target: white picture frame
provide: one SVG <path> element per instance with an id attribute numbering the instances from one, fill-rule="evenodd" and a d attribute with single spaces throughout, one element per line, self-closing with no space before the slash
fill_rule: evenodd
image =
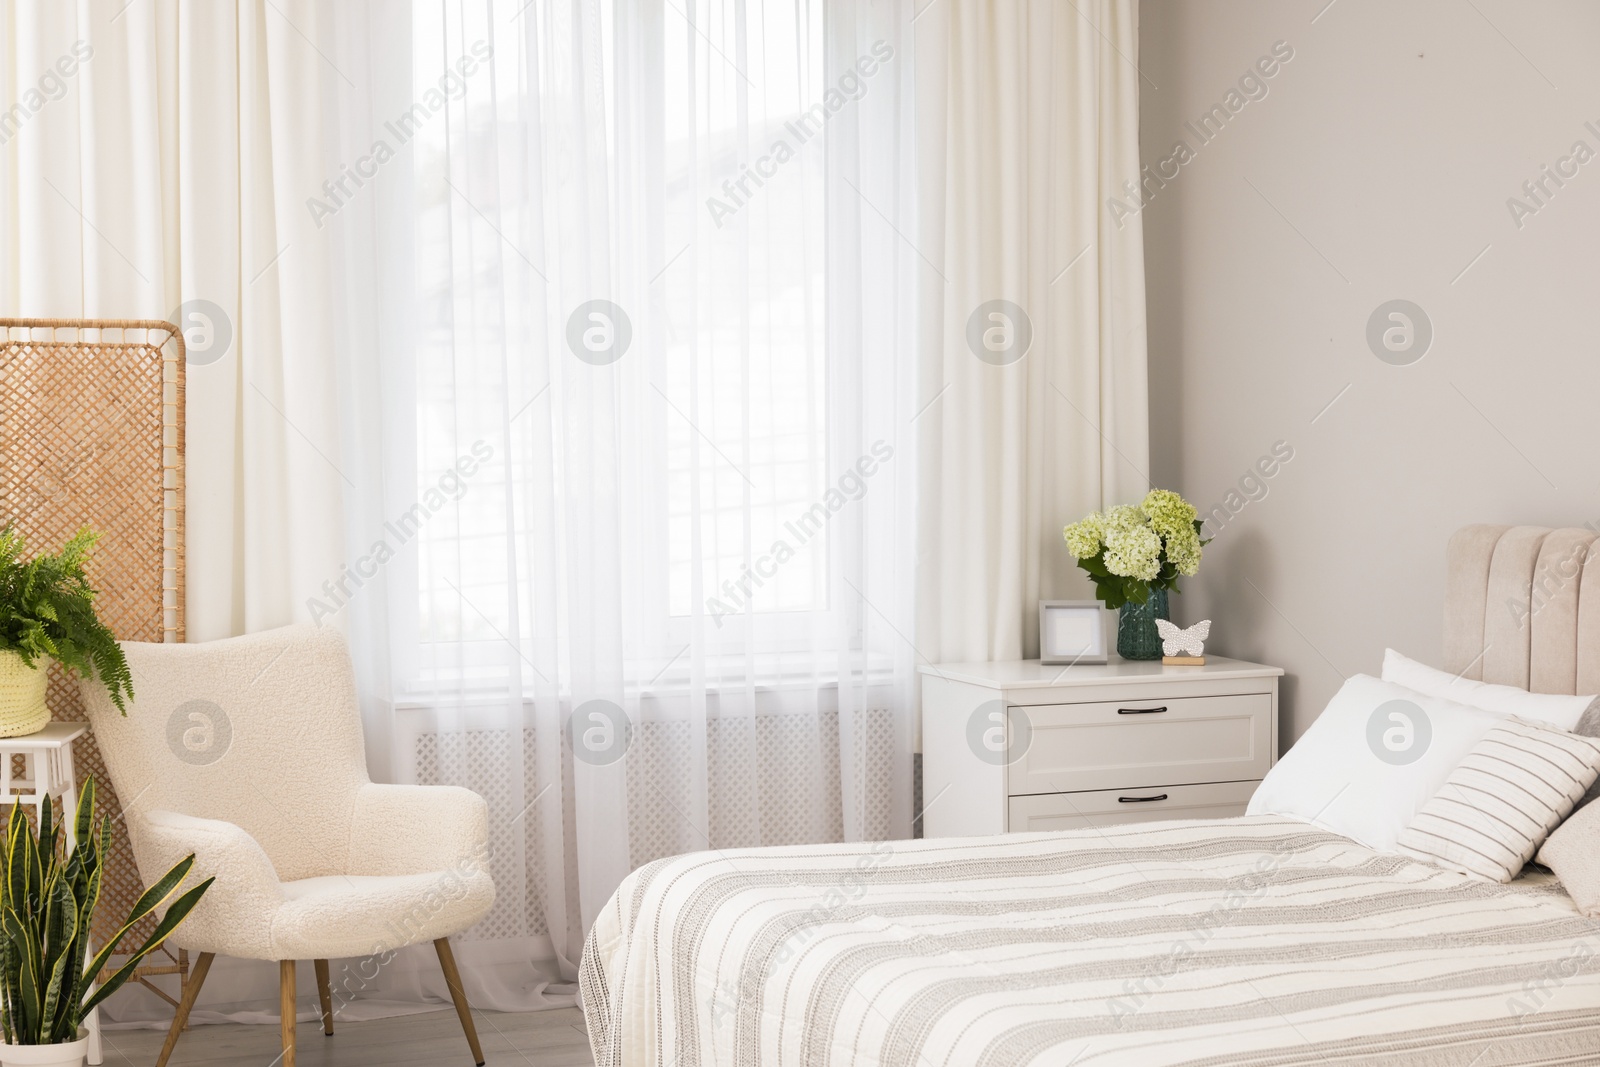
<path id="1" fill-rule="evenodd" d="M 1104 608 L 1098 600 L 1041 600 L 1039 604 L 1040 663 L 1047 665 L 1102 664 L 1108 662 L 1108 642 Z"/>

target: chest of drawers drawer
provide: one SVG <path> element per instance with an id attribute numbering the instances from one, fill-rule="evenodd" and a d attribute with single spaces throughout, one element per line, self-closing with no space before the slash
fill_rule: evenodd
<path id="1" fill-rule="evenodd" d="M 1050 831 L 1106 826 L 1121 823 L 1200 818 L 1224 818 L 1242 815 L 1258 782 L 1239 782 L 1048 794 L 1010 797 L 1008 805 L 1008 832 Z"/>
<path id="2" fill-rule="evenodd" d="M 1031 735 L 1013 749 L 1023 754 L 1007 771 L 1008 796 L 1115 789 L 1138 785 L 1173 785 L 1260 780 L 1271 765 L 1273 700 L 1269 694 L 1250 694 L 1125 700 L 1012 708 L 1011 730 L 1027 730 Z"/>

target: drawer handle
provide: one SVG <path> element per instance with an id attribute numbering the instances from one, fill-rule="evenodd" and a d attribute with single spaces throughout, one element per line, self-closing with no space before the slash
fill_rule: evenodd
<path id="1" fill-rule="evenodd" d="M 1165 706 L 1151 708 L 1119 708 L 1117 712 L 1120 715 L 1149 714 L 1164 713 L 1169 709 Z"/>
<path id="2" fill-rule="evenodd" d="M 1118 797 L 1119 803 L 1136 803 L 1162 801 L 1168 799 L 1168 794 L 1161 794 L 1156 796 L 1142 797 Z"/>

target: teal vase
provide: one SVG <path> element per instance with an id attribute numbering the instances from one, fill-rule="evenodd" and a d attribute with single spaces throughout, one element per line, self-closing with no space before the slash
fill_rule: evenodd
<path id="1" fill-rule="evenodd" d="M 1120 609 L 1117 634 L 1117 651 L 1122 658 L 1129 660 L 1157 660 L 1163 655 L 1161 638 L 1154 621 L 1170 619 L 1168 593 L 1165 588 L 1154 588 L 1144 604 L 1126 602 Z"/>

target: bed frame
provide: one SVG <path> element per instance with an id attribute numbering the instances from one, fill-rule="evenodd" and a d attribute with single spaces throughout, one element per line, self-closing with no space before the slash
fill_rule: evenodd
<path id="1" fill-rule="evenodd" d="M 1600 692 L 1600 549 L 1590 551 L 1597 538 L 1596 530 L 1526 526 L 1472 525 L 1458 530 L 1447 547 L 1447 582 L 1444 606 L 1443 667 L 1471 679 L 1520 687 L 1536 692 L 1571 694 Z"/>

